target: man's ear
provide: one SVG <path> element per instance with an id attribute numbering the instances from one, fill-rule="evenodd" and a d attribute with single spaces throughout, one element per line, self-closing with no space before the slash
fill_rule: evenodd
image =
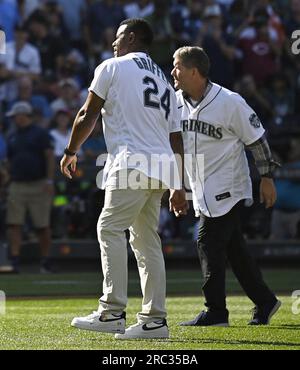
<path id="1" fill-rule="evenodd" d="M 136 37 L 134 32 L 130 32 L 129 35 L 129 43 L 132 44 L 135 42 L 136 38 Z"/>
<path id="2" fill-rule="evenodd" d="M 192 70 L 192 76 L 195 77 L 198 73 L 198 71 L 196 67 L 193 67 Z"/>

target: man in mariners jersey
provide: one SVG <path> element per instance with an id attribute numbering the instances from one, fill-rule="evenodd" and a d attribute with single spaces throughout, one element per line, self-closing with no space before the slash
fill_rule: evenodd
<path id="1" fill-rule="evenodd" d="M 99 301 L 99 309 L 87 317 L 75 317 L 71 324 L 78 328 L 103 332 L 116 333 L 116 339 L 147 338 L 168 338 L 169 333 L 166 321 L 165 296 L 166 283 L 165 278 L 165 269 L 160 239 L 157 232 L 161 198 L 166 188 L 176 187 L 167 176 L 163 176 L 165 166 L 160 172 L 160 155 L 171 159 L 162 163 L 168 165 L 174 160 L 174 174 L 178 173 L 174 152 L 183 155 L 183 145 L 175 92 L 160 68 L 152 61 L 146 52 L 153 39 L 153 33 L 147 22 L 141 19 L 129 19 L 121 23 L 113 45 L 115 57 L 105 61 L 97 67 L 86 102 L 75 118 L 69 143 L 61 162 L 61 170 L 64 175 L 70 178 L 76 166 L 76 153 L 82 144 L 92 131 L 101 110 L 108 153 L 108 158 L 105 166 L 102 186 L 105 190 L 105 204 L 99 219 L 97 230 L 100 245 L 103 276 L 103 294 Z M 128 228 L 130 232 L 130 243 L 137 260 L 143 296 L 142 311 L 137 315 L 138 323 L 125 330 L 125 310 L 127 302 L 127 247 L 125 232 Z M 186 213 L 185 193 L 178 181 L 178 190 L 171 190 L 170 207 L 176 212 Z M 137 188 L 132 188 L 128 180 L 137 178 Z M 137 160 L 143 158 L 147 160 L 138 166 Z M 135 161 L 130 161 L 135 156 Z"/>
<path id="2" fill-rule="evenodd" d="M 260 191 L 261 202 L 264 202 L 267 208 L 272 207 L 276 199 L 276 191 L 272 178 L 272 174 L 277 165 L 273 160 L 260 120 L 240 95 L 214 83 L 209 80 L 209 59 L 201 47 L 182 47 L 174 53 L 174 68 L 172 72 L 176 89 L 178 108 L 181 112 L 181 121 L 183 130 L 184 148 L 185 153 L 204 154 L 204 174 L 202 178 L 198 167 L 196 173 L 186 166 L 188 176 L 193 195 L 193 202 L 196 216 L 200 216 L 200 225 L 197 245 L 204 281 L 203 290 L 208 310 L 200 313 L 195 319 L 182 323 L 183 326 L 228 326 L 228 311 L 226 307 L 225 284 L 226 257 L 228 258 L 234 273 L 245 292 L 255 305 L 250 325 L 267 325 L 271 317 L 279 308 L 280 303 L 264 282 L 257 266 L 246 250 L 244 237 L 242 233 L 239 213 L 242 201 L 252 201 L 252 190 L 248 164 L 244 150 L 246 146 L 252 153 L 261 176 Z"/>

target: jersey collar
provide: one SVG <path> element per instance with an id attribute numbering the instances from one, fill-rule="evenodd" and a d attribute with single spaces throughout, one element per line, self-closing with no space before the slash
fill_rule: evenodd
<path id="1" fill-rule="evenodd" d="M 195 105 L 193 105 L 188 95 L 186 94 L 182 91 L 182 95 L 183 99 L 185 105 L 187 105 L 190 111 L 193 110 L 198 110 L 200 107 L 201 109 L 204 107 L 210 104 L 210 103 L 220 91 L 222 88 L 221 86 L 210 81 L 209 81 L 206 89 L 203 96 L 199 102 Z"/>
<path id="2" fill-rule="evenodd" d="M 209 80 L 208 79 L 208 83 L 203 95 L 199 101 L 195 104 L 193 102 L 189 95 L 187 93 L 183 92 L 183 96 L 186 101 L 194 108 L 196 108 L 206 97 L 209 93 L 213 86 L 211 81 Z"/>

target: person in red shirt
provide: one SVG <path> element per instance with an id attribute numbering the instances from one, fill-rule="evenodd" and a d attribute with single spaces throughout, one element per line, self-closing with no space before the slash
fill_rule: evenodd
<path id="1" fill-rule="evenodd" d="M 281 47 L 279 41 L 268 25 L 268 15 L 263 12 L 255 14 L 252 31 L 241 35 L 240 40 L 238 44 L 239 48 L 242 53 L 242 60 L 241 64 L 242 74 L 248 74 L 252 75 L 256 83 L 260 86 L 262 85 L 279 70 L 279 57 L 281 53 Z"/>

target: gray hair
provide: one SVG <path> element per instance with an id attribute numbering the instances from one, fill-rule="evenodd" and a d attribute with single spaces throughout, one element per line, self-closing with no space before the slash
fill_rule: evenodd
<path id="1" fill-rule="evenodd" d="M 196 46 L 184 46 L 176 50 L 173 56 L 174 58 L 178 57 L 181 61 L 184 66 L 188 68 L 197 68 L 198 72 L 204 77 L 207 78 L 209 74 L 210 66 L 210 62 L 208 57 L 206 53 L 203 48 Z"/>

